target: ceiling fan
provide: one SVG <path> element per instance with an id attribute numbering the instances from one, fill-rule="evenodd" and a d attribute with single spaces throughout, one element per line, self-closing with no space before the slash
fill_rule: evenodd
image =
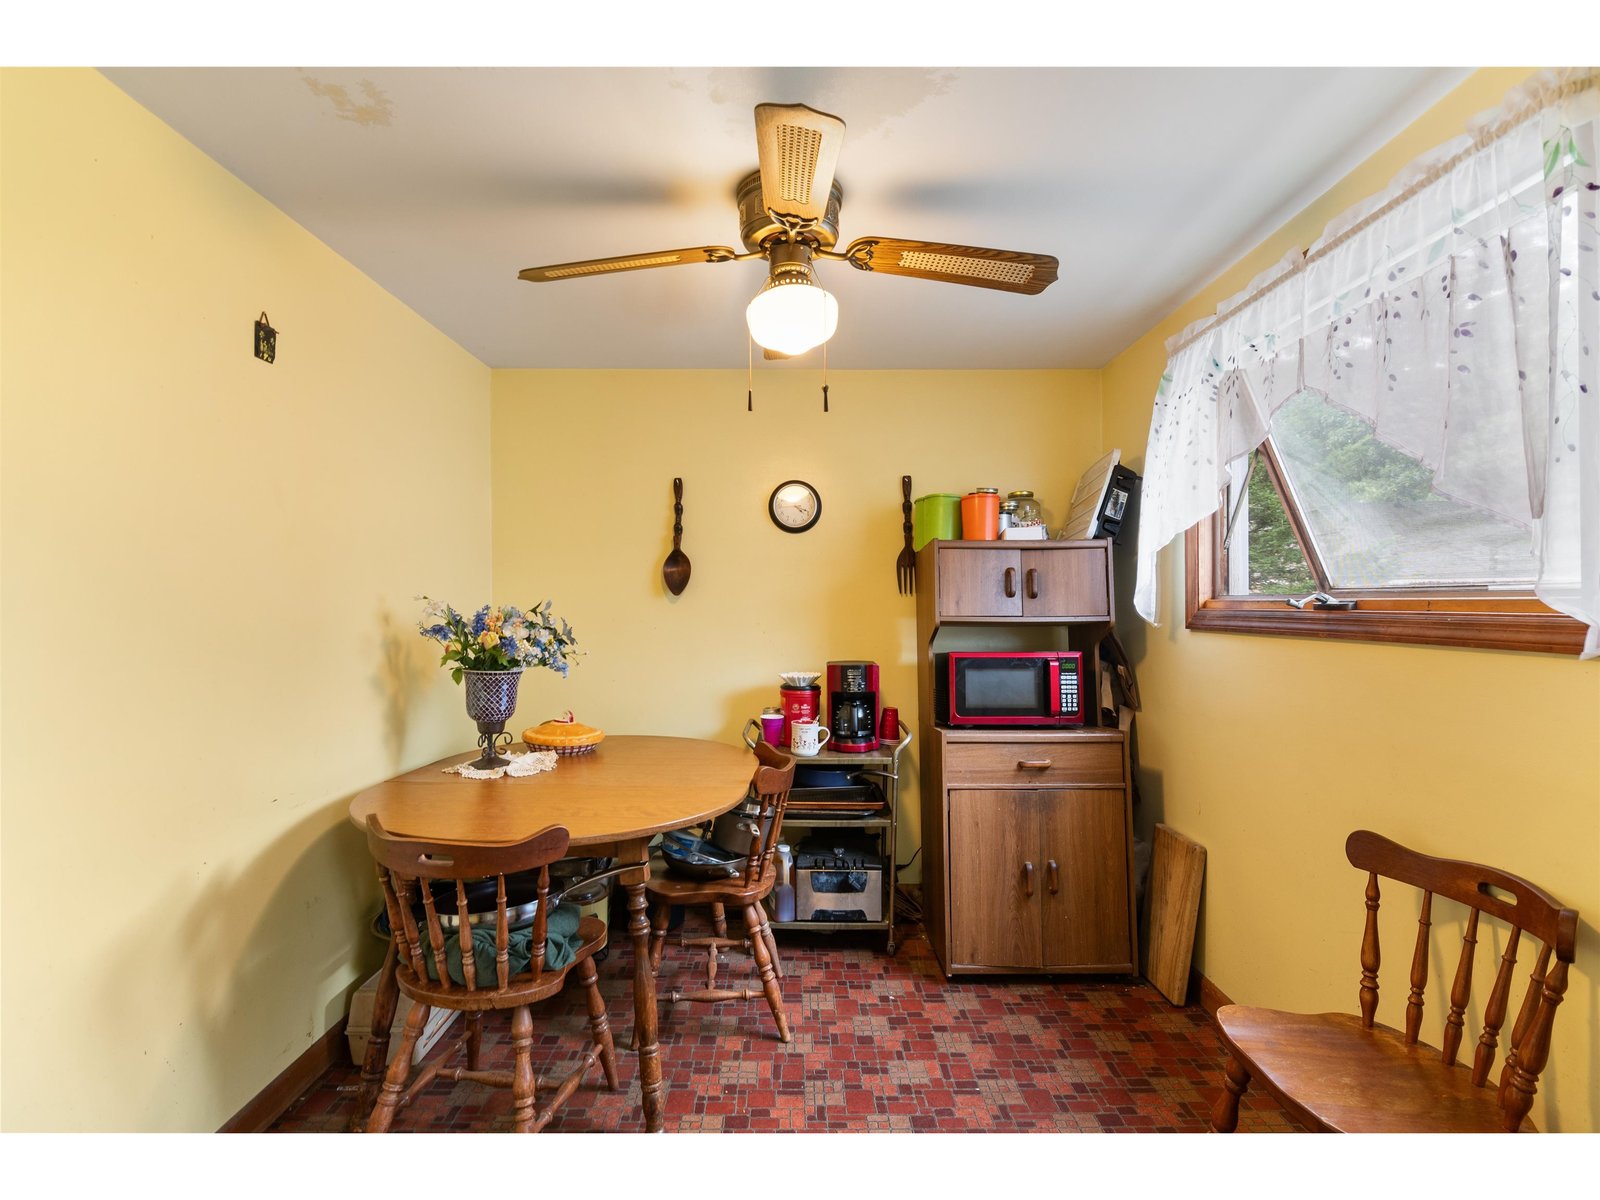
<path id="1" fill-rule="evenodd" d="M 863 237 L 836 251 L 843 191 L 833 175 L 846 124 L 841 119 L 803 105 L 760 104 L 754 109 L 760 168 L 740 181 L 735 193 L 745 253 L 726 246 L 703 246 L 534 267 L 519 271 L 520 280 L 548 282 L 690 263 L 716 263 L 765 259 L 770 264 L 768 280 L 746 310 L 750 335 L 769 358 L 792 357 L 828 341 L 837 327 L 836 299 L 817 284 L 812 262 L 817 259 L 841 261 L 867 273 L 898 275 L 1036 295 L 1057 278 L 1058 259 L 1047 255 L 884 237 Z"/>

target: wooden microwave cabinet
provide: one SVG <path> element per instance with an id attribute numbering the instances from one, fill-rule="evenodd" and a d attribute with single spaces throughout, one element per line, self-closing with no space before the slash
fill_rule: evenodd
<path id="1" fill-rule="evenodd" d="M 1104 541 L 1027 543 L 930 542 L 918 555 L 919 695 L 923 746 L 924 920 L 931 944 L 946 975 L 1020 972 L 1132 974 L 1137 963 L 1132 864 L 1131 791 L 1127 728 L 1090 726 L 1067 729 L 949 729 L 936 725 L 933 695 L 934 656 L 959 634 L 964 648 L 1008 648 L 1007 627 L 1048 625 L 1060 647 L 1084 651 L 1084 701 L 1092 723 L 1099 713 L 1096 647 L 1111 627 L 1113 607 L 1110 543 Z"/>

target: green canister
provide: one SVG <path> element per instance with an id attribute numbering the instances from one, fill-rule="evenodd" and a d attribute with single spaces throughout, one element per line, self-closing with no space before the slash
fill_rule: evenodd
<path id="1" fill-rule="evenodd" d="M 913 508 L 913 548 L 918 551 L 931 540 L 959 540 L 962 536 L 962 526 L 960 513 L 960 496 L 953 494 L 931 494 L 916 498 Z"/>

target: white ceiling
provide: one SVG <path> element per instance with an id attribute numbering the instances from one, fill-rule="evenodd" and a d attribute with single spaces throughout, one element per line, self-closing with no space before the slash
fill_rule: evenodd
<path id="1" fill-rule="evenodd" d="M 842 369 L 1099 367 L 1326 189 L 1469 73 L 1447 68 L 314 68 L 107 68 L 113 82 L 490 367 L 743 367 L 747 350 L 742 309 L 764 280 L 764 263 L 700 264 L 535 285 L 515 278 L 525 266 L 707 244 L 740 246 L 732 189 L 755 166 L 754 105 L 803 102 L 843 118 L 841 242 L 873 234 L 1055 254 L 1061 278 L 1038 297 L 863 273 L 837 262 L 818 265 L 820 281 L 838 296 L 841 314 L 828 365 Z"/>

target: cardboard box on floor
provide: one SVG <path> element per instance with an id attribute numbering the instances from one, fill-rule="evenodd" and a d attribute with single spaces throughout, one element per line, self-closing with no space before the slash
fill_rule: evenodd
<path id="1" fill-rule="evenodd" d="M 352 1060 L 356 1064 L 363 1064 L 371 1035 L 372 1016 L 379 976 L 374 973 L 352 996 L 347 1023 L 347 1037 Z M 419 1063 L 439 1040 L 459 1014 L 454 1010 L 434 1008 L 413 1051 L 412 1064 Z M 396 1011 L 388 1048 L 387 1061 L 393 1061 L 400 1039 L 400 1033 L 412 1004 L 408 997 L 401 995 L 397 999 Z"/>

